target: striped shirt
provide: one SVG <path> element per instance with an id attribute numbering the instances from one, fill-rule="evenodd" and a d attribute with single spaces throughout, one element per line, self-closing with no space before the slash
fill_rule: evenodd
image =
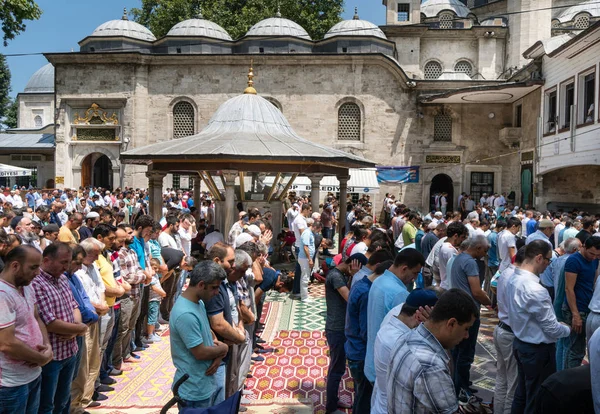
<path id="1" fill-rule="evenodd" d="M 74 298 L 67 278 L 64 274 L 57 278 L 40 269 L 40 275 L 34 278 L 31 284 L 34 290 L 40 318 L 47 326 L 56 319 L 73 324 L 75 323 L 73 310 L 79 308 Z M 55 333 L 48 332 L 48 336 L 54 355 L 54 360 L 61 361 L 71 357 L 77 353 L 78 349 L 77 343 L 75 338 L 67 340 L 59 339 Z"/>
<path id="2" fill-rule="evenodd" d="M 120 273 L 122 278 L 131 285 L 130 297 L 136 299 L 140 297 L 140 288 L 139 284 L 144 282 L 146 277 L 140 265 L 137 254 L 132 248 L 122 247 L 119 252 L 119 259 L 121 271 Z"/>
<path id="3" fill-rule="evenodd" d="M 449 356 L 435 336 L 421 323 L 417 328 L 399 338 L 392 349 L 395 349 L 388 373 L 387 389 L 389 414 L 404 413 L 420 414 L 431 413 L 455 413 L 458 409 L 458 403 L 454 387 L 449 370 Z"/>

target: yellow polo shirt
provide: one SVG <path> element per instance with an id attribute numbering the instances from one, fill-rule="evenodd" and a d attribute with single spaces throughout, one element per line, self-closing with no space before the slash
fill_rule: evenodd
<path id="1" fill-rule="evenodd" d="M 64 225 L 60 227 L 58 238 L 59 241 L 71 244 L 78 244 L 79 242 L 79 236 L 78 232 L 72 232 L 69 228 Z"/>
<path id="2" fill-rule="evenodd" d="M 117 283 L 114 277 L 113 268 L 112 262 L 108 261 L 101 253 L 95 263 L 98 266 L 103 283 L 107 287 L 114 288 L 118 287 Z M 105 294 L 105 298 L 108 306 L 110 307 L 114 306 L 116 299 L 115 297 L 111 297 Z"/>

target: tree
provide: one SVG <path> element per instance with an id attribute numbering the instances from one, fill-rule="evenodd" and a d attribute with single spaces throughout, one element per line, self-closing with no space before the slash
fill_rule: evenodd
<path id="1" fill-rule="evenodd" d="M 18 102 L 15 98 L 9 104 L 5 113 L 5 117 L 2 123 L 8 128 L 16 128 L 18 123 Z"/>
<path id="2" fill-rule="evenodd" d="M 0 55 L 0 119 L 5 118 L 9 105 L 11 104 L 11 100 L 9 96 L 9 93 L 11 89 L 11 75 L 4 55 Z"/>
<path id="3" fill-rule="evenodd" d="M 341 20 L 341 14 L 343 10 L 343 0 L 266 0 L 260 1 L 234 0 L 142 0 L 142 7 L 130 10 L 135 21 L 149 28 L 157 38 L 165 35 L 176 24 L 184 20 L 195 17 L 201 11 L 203 17 L 220 25 L 235 39 L 243 37 L 250 27 L 261 20 L 274 16 L 279 8 L 282 16 L 297 23 L 305 29 L 314 40 L 322 39 L 326 32 L 335 24 Z"/>
<path id="4" fill-rule="evenodd" d="M 9 40 L 11 40 L 26 29 L 25 20 L 36 20 L 40 18 L 42 11 L 34 0 L 2 0 L 0 3 L 0 21 L 2 26 L 4 46 L 7 46 Z"/>

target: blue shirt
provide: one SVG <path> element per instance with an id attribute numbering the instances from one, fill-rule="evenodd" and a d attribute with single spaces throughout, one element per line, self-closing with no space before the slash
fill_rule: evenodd
<path id="1" fill-rule="evenodd" d="M 368 318 L 368 337 L 364 371 L 369 381 L 374 382 L 375 378 L 374 353 L 374 344 L 381 324 L 384 318 L 391 309 L 400 304 L 405 302 L 409 293 L 403 282 L 393 273 L 387 270 L 374 281 L 371 287 L 369 294 L 367 318 Z"/>
<path id="2" fill-rule="evenodd" d="M 530 219 L 527 223 L 526 227 L 527 229 L 527 234 L 530 235 L 534 233 L 536 231 L 538 223 L 536 220 L 532 219 Z"/>
<path id="3" fill-rule="evenodd" d="M 99 318 L 93 306 L 90 301 L 89 297 L 85 291 L 78 277 L 72 274 L 65 273 L 68 280 L 73 295 L 78 305 L 82 318 L 82 323 L 89 324 L 97 322 Z"/>
<path id="4" fill-rule="evenodd" d="M 146 266 L 145 243 L 142 237 L 135 236 L 131 247 L 136 253 L 138 257 L 139 263 L 142 270 L 146 270 Z"/>
<path id="5" fill-rule="evenodd" d="M 28 192 L 26 195 L 26 197 L 27 203 L 29 207 L 34 208 L 35 206 L 35 196 L 31 193 Z"/>
<path id="6" fill-rule="evenodd" d="M 300 239 L 301 243 L 300 244 L 299 256 L 297 257 L 304 259 L 308 259 L 304 250 L 304 246 L 308 247 L 310 258 L 314 257 L 315 250 L 314 235 L 311 231 L 303 231 Z"/>
<path id="7" fill-rule="evenodd" d="M 574 287 L 574 291 L 576 298 L 577 309 L 581 312 L 590 312 L 588 307 L 593 295 L 594 289 L 595 272 L 598 267 L 598 260 L 596 259 L 589 261 L 579 252 L 576 252 L 569 257 L 565 264 L 565 273 L 573 273 L 577 274 L 576 282 Z"/>
<path id="8" fill-rule="evenodd" d="M 559 321 L 565 322 L 562 311 L 563 304 L 566 300 L 565 283 L 565 277 L 564 268 L 566 261 L 572 254 L 565 254 L 552 261 L 548 267 L 552 270 L 555 293 L 554 306 L 555 313 Z"/>
<path id="9" fill-rule="evenodd" d="M 498 267 L 500 263 L 498 251 L 498 233 L 493 231 L 487 236 L 489 244 L 490 242 L 490 247 L 488 253 L 488 266 L 492 267 Z"/>
<path id="10" fill-rule="evenodd" d="M 209 360 L 197 360 L 190 350 L 202 344 L 206 346 L 213 346 L 214 344 L 206 311 L 203 302 L 195 303 L 181 296 L 177 300 L 171 312 L 169 320 L 171 353 L 173 362 L 176 369 L 173 385 L 186 373 L 191 377 L 179 387 L 179 394 L 184 400 L 193 401 L 199 401 L 209 398 L 216 390 L 215 377 L 204 374 L 213 361 Z"/>
<path id="11" fill-rule="evenodd" d="M 421 252 L 421 242 L 425 234 L 423 230 L 419 228 L 415 237 L 415 249 L 420 252 Z"/>
<path id="12" fill-rule="evenodd" d="M 368 334 L 367 329 L 368 301 L 369 293 L 372 283 L 367 277 L 363 277 L 352 286 L 348 300 L 345 330 L 346 339 L 345 348 L 347 359 L 354 361 L 364 361 L 366 353 Z"/>
<path id="13" fill-rule="evenodd" d="M 553 248 L 552 244 L 550 240 L 542 231 L 538 230 L 531 233 L 527 233 L 529 234 L 526 239 L 526 245 L 530 244 L 532 241 L 539 240 L 545 241 L 551 248 Z M 527 223 L 529 224 L 531 221 Z"/>

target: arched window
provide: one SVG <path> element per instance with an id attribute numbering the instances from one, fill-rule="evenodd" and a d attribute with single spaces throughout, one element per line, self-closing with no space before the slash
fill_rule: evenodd
<path id="1" fill-rule="evenodd" d="M 448 12 L 444 12 L 440 14 L 439 19 L 439 25 L 440 29 L 452 29 L 453 27 L 453 23 L 454 17 L 452 13 Z"/>
<path id="2" fill-rule="evenodd" d="M 584 13 L 577 15 L 573 21 L 573 27 L 576 29 L 587 29 L 589 26 L 590 21 L 590 17 L 588 13 Z"/>
<path id="3" fill-rule="evenodd" d="M 43 121 L 41 116 L 39 115 L 38 115 L 34 117 L 34 122 L 35 128 L 39 128 L 43 127 Z"/>
<path id="4" fill-rule="evenodd" d="M 551 23 L 551 27 L 554 28 L 558 28 L 560 24 L 560 21 L 557 19 L 552 19 Z"/>
<path id="5" fill-rule="evenodd" d="M 354 103 L 345 103 L 340 106 L 338 113 L 338 140 L 355 141 L 361 141 L 361 112 L 359 106 Z"/>
<path id="6" fill-rule="evenodd" d="M 431 61 L 424 65 L 424 75 L 425 79 L 437 79 L 441 76 L 442 72 L 442 68 L 441 64 L 435 61 Z"/>
<path id="7" fill-rule="evenodd" d="M 173 139 L 181 138 L 194 135 L 195 131 L 195 115 L 193 106 L 189 102 L 181 101 L 176 104 L 173 108 Z"/>
<path id="8" fill-rule="evenodd" d="M 449 115 L 439 114 L 434 117 L 434 141 L 443 142 L 452 142 L 452 117 Z"/>
<path id="9" fill-rule="evenodd" d="M 454 72 L 464 73 L 471 77 L 473 72 L 471 63 L 462 59 L 461 61 L 457 62 L 454 68 Z"/>

